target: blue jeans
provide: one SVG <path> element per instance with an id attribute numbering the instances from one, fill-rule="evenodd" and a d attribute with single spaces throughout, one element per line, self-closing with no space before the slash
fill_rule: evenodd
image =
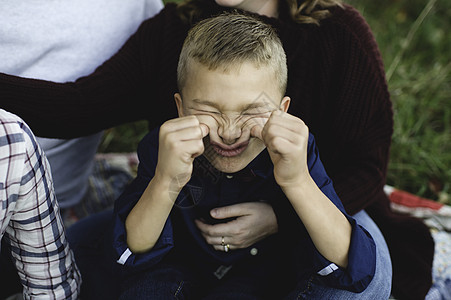
<path id="1" fill-rule="evenodd" d="M 284 298 L 288 300 L 299 299 L 388 299 L 391 291 L 392 271 L 390 256 L 384 239 L 379 229 L 366 212 L 362 211 L 353 216 L 358 223 L 367 229 L 373 237 L 377 250 L 375 276 L 365 291 L 357 293 L 332 288 L 325 285 L 321 282 L 321 277 L 317 275 L 312 276 L 309 280 L 302 281 L 294 288 L 287 288 L 292 290 L 287 297 L 280 289 L 280 285 L 272 284 L 271 280 L 277 280 L 277 276 L 271 279 L 259 277 L 259 270 L 241 272 L 227 280 L 218 282 L 206 277 L 201 277 L 183 266 L 171 264 L 161 264 L 154 268 L 130 278 L 123 283 L 123 291 L 119 299 L 222 299 L 280 299 Z M 274 292 L 275 285 L 279 287 L 280 293 L 275 297 Z M 204 293 L 208 289 L 208 293 Z"/>
<path id="2" fill-rule="evenodd" d="M 336 289 L 324 286 L 321 282 L 321 278 L 319 277 L 312 278 L 309 282 L 297 287 L 296 291 L 290 294 L 289 299 L 338 299 L 342 300 L 355 299 L 367 299 L 371 300 L 376 299 L 388 299 L 391 293 L 392 275 L 392 266 L 389 251 L 382 234 L 377 226 L 365 211 L 361 211 L 353 216 L 357 221 L 361 225 L 372 235 L 376 245 L 376 266 L 375 275 L 368 287 L 362 293 L 355 293 L 343 290 Z"/>
<path id="3" fill-rule="evenodd" d="M 262 283 L 254 276 L 236 276 L 221 283 L 221 285 L 217 285 L 217 280 L 212 278 L 199 276 L 199 274 L 195 274 L 192 269 L 187 269 L 181 265 L 159 264 L 156 268 L 140 274 L 135 277 L 128 278 L 123 285 L 123 291 L 119 299 L 123 300 L 134 299 L 198 299 L 211 300 L 215 299 L 226 300 L 228 299 L 233 300 L 237 299 L 242 300 L 265 299 L 265 291 L 262 287 Z M 273 296 L 268 296 L 267 299 L 278 299 Z"/>
<path id="4" fill-rule="evenodd" d="M 77 265 L 82 275 L 81 296 L 82 300 L 97 299 L 116 299 L 119 292 L 119 278 L 112 248 L 112 240 L 113 214 L 111 210 L 107 210 L 87 217 L 77 222 L 67 229 L 67 238 L 70 246 L 73 251 Z"/>
<path id="5" fill-rule="evenodd" d="M 0 260 L 0 299 L 5 299 L 12 295 L 22 292 L 23 288 L 19 278 L 17 270 L 12 258 L 10 246 L 6 243 L 5 239 L 0 240 L 1 245 Z"/>

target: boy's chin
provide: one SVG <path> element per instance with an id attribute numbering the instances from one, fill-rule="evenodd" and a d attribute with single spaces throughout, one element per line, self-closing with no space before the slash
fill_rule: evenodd
<path id="1" fill-rule="evenodd" d="M 235 173 L 240 171 L 244 169 L 249 163 L 244 163 L 224 162 L 220 162 L 216 161 L 212 163 L 213 167 L 214 167 L 218 170 L 224 173 Z"/>

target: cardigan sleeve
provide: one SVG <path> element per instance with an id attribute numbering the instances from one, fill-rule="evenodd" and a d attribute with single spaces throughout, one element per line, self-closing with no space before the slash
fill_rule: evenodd
<path id="1" fill-rule="evenodd" d="M 142 106 L 150 106 L 145 90 L 157 90 L 156 83 L 142 74 L 149 74 L 149 69 L 157 73 L 153 65 L 158 59 L 148 59 L 148 57 L 156 57 L 160 47 L 158 41 L 164 33 L 163 29 L 170 18 L 174 19 L 175 5 L 168 5 L 159 14 L 143 23 L 118 52 L 90 75 L 80 78 L 74 82 L 58 83 L 34 79 L 22 78 L 0 73 L 0 106 L 22 117 L 30 126 L 37 136 L 60 138 L 71 138 L 94 133 L 126 122 L 160 117 L 161 111 L 147 109 Z"/>
<path id="2" fill-rule="evenodd" d="M 328 141 L 322 144 L 334 150 L 320 148 L 321 153 L 326 152 L 327 156 L 325 163 L 327 171 L 333 180 L 335 188 L 348 213 L 352 215 L 374 203 L 385 199 L 380 199 L 381 191 L 385 183 L 393 125 L 393 114 L 382 59 L 374 37 L 368 25 L 360 14 L 352 7 L 346 6 L 331 23 L 325 36 L 328 41 L 336 39 L 335 49 L 337 53 L 335 57 L 336 61 L 332 70 L 330 94 L 333 112 L 329 127 L 330 131 Z"/>

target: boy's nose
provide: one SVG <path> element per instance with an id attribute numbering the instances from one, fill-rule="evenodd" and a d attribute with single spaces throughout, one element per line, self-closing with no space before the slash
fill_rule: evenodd
<path id="1" fill-rule="evenodd" d="M 240 138 L 241 134 L 241 128 L 238 126 L 231 124 L 226 124 L 228 125 L 220 126 L 218 129 L 218 134 L 221 138 L 224 143 L 224 144 L 231 145 L 233 144 Z"/>

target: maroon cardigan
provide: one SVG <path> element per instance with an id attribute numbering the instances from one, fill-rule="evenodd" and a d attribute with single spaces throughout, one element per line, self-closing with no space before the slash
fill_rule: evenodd
<path id="1" fill-rule="evenodd" d="M 386 238 L 393 260 L 393 294 L 400 299 L 423 299 L 432 282 L 431 274 L 433 251 L 433 240 L 426 226 L 419 220 L 404 216 L 396 216 L 391 212 L 388 199 L 383 190 L 386 175 L 393 124 L 392 108 L 381 57 L 372 33 L 361 15 L 352 7 L 346 5 L 345 9 L 336 8 L 332 16 L 322 21 L 320 26 L 308 24 L 296 24 L 283 15 L 280 19 L 262 18 L 277 29 L 287 54 L 288 70 L 288 85 L 286 94 L 292 98 L 289 112 L 303 119 L 316 138 L 322 160 L 347 211 L 352 214 L 365 209 L 376 222 Z M 166 120 L 177 116 L 172 94 L 177 93 L 176 72 L 178 57 L 185 37 L 190 26 L 182 22 L 176 13 L 176 5 L 168 4 L 159 15 L 144 22 L 118 53 L 100 67 L 92 74 L 73 83 L 61 84 L 0 74 L 0 107 L 20 115 L 38 136 L 69 138 L 90 134 L 125 122 L 148 119 L 150 129 L 159 125 Z M 217 7 L 211 14 L 217 13 L 221 8 Z"/>

